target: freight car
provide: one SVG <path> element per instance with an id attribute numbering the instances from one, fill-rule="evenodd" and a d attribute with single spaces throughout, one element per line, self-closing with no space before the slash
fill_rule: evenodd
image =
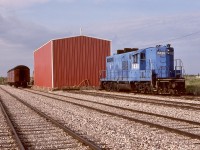
<path id="1" fill-rule="evenodd" d="M 30 81 L 30 69 L 26 66 L 22 65 L 18 65 L 20 66 L 17 66 L 7 72 L 7 83 L 11 86 L 15 85 L 13 86 L 17 87 L 27 87 L 27 86 Z"/>
<path id="2" fill-rule="evenodd" d="M 179 94 L 183 94 L 185 91 L 185 80 L 183 77 L 183 73 L 184 71 L 182 61 L 179 59 L 174 59 L 174 48 L 168 44 L 164 46 L 159 45 L 155 47 L 151 47 L 143 49 L 131 48 L 126 48 L 123 50 L 118 50 L 116 55 L 106 57 L 106 70 L 102 71 L 100 79 L 102 89 L 111 90 L 115 90 L 117 91 L 121 89 L 126 89 L 141 93 L 172 94 L 170 95 Z"/>

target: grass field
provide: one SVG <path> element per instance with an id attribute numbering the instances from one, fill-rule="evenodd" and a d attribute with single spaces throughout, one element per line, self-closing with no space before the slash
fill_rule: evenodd
<path id="1" fill-rule="evenodd" d="M 200 95 L 200 78 L 198 78 L 195 76 L 185 76 L 186 82 L 186 93 L 189 94 Z M 0 84 L 5 84 L 6 79 L 2 77 L 0 77 Z"/>
<path id="2" fill-rule="evenodd" d="M 0 77 L 0 84 L 5 84 L 6 79 L 4 77 Z"/>
<path id="3" fill-rule="evenodd" d="M 195 95 L 200 95 L 200 78 L 198 78 L 194 76 L 189 76 L 185 77 L 186 79 L 186 91 L 187 93 L 191 93 Z"/>

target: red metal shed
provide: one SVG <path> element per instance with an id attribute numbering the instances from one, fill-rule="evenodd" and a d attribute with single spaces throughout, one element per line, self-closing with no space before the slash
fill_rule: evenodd
<path id="1" fill-rule="evenodd" d="M 34 82 L 35 86 L 50 88 L 54 89 L 68 87 L 78 86 L 84 85 L 85 81 L 89 86 L 95 86 L 95 87 L 99 86 L 99 78 L 101 70 L 105 70 L 106 56 L 110 56 L 111 45 L 111 41 L 87 36 L 77 36 L 75 37 L 71 37 L 59 39 L 52 40 L 47 43 L 38 49 L 34 53 Z"/>

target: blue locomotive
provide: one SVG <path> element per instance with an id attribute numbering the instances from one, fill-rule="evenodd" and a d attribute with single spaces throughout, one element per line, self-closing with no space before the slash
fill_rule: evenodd
<path id="1" fill-rule="evenodd" d="M 185 80 L 183 77 L 183 65 L 181 59 L 174 59 L 174 48 L 168 44 L 165 46 L 158 45 L 155 47 L 151 47 L 143 49 L 131 48 L 126 48 L 123 50 L 118 50 L 116 55 L 106 57 L 106 70 L 102 71 L 100 80 L 102 89 L 119 91 L 121 89 L 126 89 L 137 92 L 142 93 L 172 94 L 181 94 L 185 92 Z"/>

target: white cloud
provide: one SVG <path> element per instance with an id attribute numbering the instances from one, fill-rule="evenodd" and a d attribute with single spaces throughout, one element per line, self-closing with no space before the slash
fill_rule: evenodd
<path id="1" fill-rule="evenodd" d="M 90 30 L 90 33 L 99 33 L 105 36 L 112 38 L 113 37 L 119 37 L 122 38 L 118 40 L 125 41 L 130 40 L 132 44 L 134 43 L 141 46 L 143 45 L 147 45 L 149 43 L 153 43 L 157 42 L 159 45 L 159 42 L 166 41 L 166 40 L 178 37 L 194 32 L 199 31 L 200 19 L 200 14 L 189 14 L 187 15 L 176 15 L 172 16 L 150 17 L 143 17 L 139 19 L 127 20 L 123 20 L 112 22 L 107 22 L 105 27 L 105 24 L 99 24 L 99 25 L 98 29 L 94 29 Z"/>
<path id="2" fill-rule="evenodd" d="M 194 14 L 186 14 L 170 16 L 152 17 L 134 17 L 131 19 L 127 19 L 116 21 L 104 22 L 95 24 L 91 24 L 87 27 L 83 27 L 83 34 L 112 40 L 113 51 L 126 47 L 135 47 L 144 48 L 150 46 L 154 46 L 157 44 L 167 44 L 166 40 L 178 37 L 195 32 L 199 30 L 200 22 L 200 13 Z M 1 70 L 0 75 L 5 75 L 6 71 L 12 67 L 14 67 L 10 65 L 14 65 L 19 63 L 34 67 L 33 66 L 33 52 L 35 48 L 37 48 L 49 40 L 53 38 L 71 36 L 71 33 L 60 33 L 46 29 L 46 28 L 30 22 L 26 22 L 22 21 L 15 17 L 2 17 L 0 14 L 0 45 L 1 49 L 0 62 L 0 66 Z M 197 35 L 170 42 L 175 49 L 175 57 L 183 60 L 185 67 L 186 73 L 199 73 L 200 70 L 197 70 L 199 62 L 198 61 L 200 57 L 199 46 L 200 34 Z M 61 29 L 60 28 L 60 32 L 66 31 L 67 28 L 69 32 L 74 32 L 78 29 L 69 28 L 69 26 L 66 26 L 65 30 Z M 67 0 L 67 2 L 71 2 L 74 0 Z M 13 56 L 11 57 L 4 57 L 6 56 Z"/>
<path id="3" fill-rule="evenodd" d="M 0 49 L 0 76 L 6 76 L 6 71 L 17 65 L 23 64 L 29 66 L 32 71 L 33 65 L 33 51 L 37 48 L 51 39 L 58 37 L 59 34 L 61 38 L 65 34 L 66 35 L 70 34 L 69 33 L 63 32 L 64 33 L 60 33 L 53 31 L 52 31 L 43 26 L 40 26 L 31 22 L 26 22 L 19 19 L 13 16 L 13 17 L 4 17 L 0 15 Z"/>
<path id="4" fill-rule="evenodd" d="M 184 64 L 186 73 L 192 73 L 196 74 L 200 72 L 199 67 L 199 63 L 198 61 L 200 57 L 199 49 L 200 45 L 199 43 L 200 37 L 200 33 L 187 37 L 176 40 L 170 40 L 172 39 L 182 37 L 185 35 L 190 34 L 194 32 L 200 31 L 199 27 L 200 25 L 200 13 L 195 13 L 193 14 L 186 14 L 169 16 L 153 17 L 143 17 L 139 19 L 119 20 L 121 21 L 109 22 L 105 23 L 96 25 L 95 28 L 87 27 L 83 30 L 86 35 L 91 35 L 108 39 L 112 40 L 112 45 L 113 51 L 111 52 L 116 52 L 117 49 L 121 49 L 127 47 L 136 47 L 140 48 L 153 47 L 157 45 L 164 45 L 170 43 L 175 49 L 175 58 L 179 58 L 182 59 Z"/>
<path id="5" fill-rule="evenodd" d="M 6 8 L 17 8 L 15 7 L 19 8 L 28 6 L 39 3 L 44 3 L 50 1 L 48 0 L 0 0 L 0 6 Z"/>

